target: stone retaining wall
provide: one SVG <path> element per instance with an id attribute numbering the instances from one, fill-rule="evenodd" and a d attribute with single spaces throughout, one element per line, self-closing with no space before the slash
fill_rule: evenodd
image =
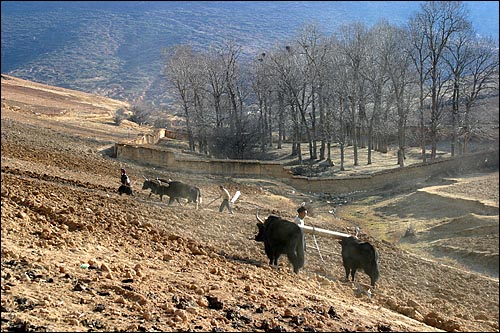
<path id="1" fill-rule="evenodd" d="M 116 156 L 121 159 L 129 160 L 149 165 L 162 167 L 174 171 L 182 170 L 187 172 L 234 176 L 257 176 L 279 178 L 290 178 L 291 174 L 288 170 L 284 169 L 281 163 L 277 162 L 266 162 L 254 160 L 203 159 L 195 157 L 189 158 L 177 156 L 174 152 L 162 147 L 147 145 L 115 144 Z"/>
<path id="2" fill-rule="evenodd" d="M 459 157 L 441 159 L 437 161 L 417 164 L 412 165 L 401 168 L 396 168 L 373 173 L 374 174 L 363 176 L 348 176 L 329 178 L 319 178 L 292 176 L 288 183 L 291 185 L 304 191 L 317 192 L 322 192 L 335 194 L 348 193 L 355 191 L 363 191 L 378 190 L 397 185 L 409 184 L 418 181 L 423 181 L 431 177 L 451 175 L 465 171 L 469 171 L 491 169 L 498 169 L 499 165 L 499 150 L 481 152 Z"/>

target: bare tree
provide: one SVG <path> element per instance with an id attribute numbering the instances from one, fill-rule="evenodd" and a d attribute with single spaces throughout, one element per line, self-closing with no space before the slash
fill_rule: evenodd
<path id="1" fill-rule="evenodd" d="M 391 84 L 391 93 L 393 94 L 395 103 L 397 116 L 398 142 L 398 163 L 400 167 L 404 166 L 406 140 L 406 125 L 409 111 L 411 110 L 410 104 L 413 88 L 414 76 L 411 71 L 412 67 L 411 59 L 408 54 L 409 45 L 405 43 L 408 39 L 404 30 L 397 28 L 392 28 L 388 27 L 385 42 L 385 49 L 383 54 L 385 69 Z"/>
<path id="2" fill-rule="evenodd" d="M 426 24 L 416 16 L 411 18 L 410 19 L 408 29 L 409 42 L 412 47 L 410 48 L 414 52 L 409 52 L 409 56 L 410 56 L 417 72 L 418 82 L 419 119 L 420 139 L 422 162 L 426 163 L 426 137 L 425 114 L 425 107 L 424 102 L 431 92 L 426 87 L 426 83 L 430 70 L 426 65 L 430 54 L 428 49 L 426 46 L 426 37 L 422 32 L 425 28 L 421 25 Z"/>
<path id="3" fill-rule="evenodd" d="M 452 99 L 451 118 L 452 123 L 451 134 L 451 156 L 455 156 L 455 146 L 457 141 L 459 117 L 460 91 L 460 87 L 462 83 L 464 72 L 469 62 L 473 61 L 471 55 L 471 51 L 469 46 L 473 37 L 471 29 L 464 30 L 459 32 L 452 37 L 446 47 L 447 52 L 444 53 L 444 62 L 448 65 L 452 75 L 452 94 L 451 101 Z"/>
<path id="4" fill-rule="evenodd" d="M 339 126 L 336 126 L 337 117 L 336 113 L 340 113 L 340 96 L 344 96 L 345 88 L 339 88 L 342 84 L 342 79 L 339 74 L 340 70 L 342 53 L 341 54 L 338 40 L 332 35 L 326 43 L 325 48 L 326 52 L 322 72 L 320 95 L 321 109 L 324 114 L 323 119 L 320 119 L 321 123 L 322 140 L 326 142 L 326 161 L 333 166 L 332 157 L 332 144 L 336 138 L 335 133 L 339 130 Z M 324 158 L 322 151 L 319 158 Z"/>
<path id="5" fill-rule="evenodd" d="M 220 128 L 224 125 L 223 102 L 225 83 L 224 66 L 222 56 L 220 50 L 212 46 L 204 60 L 206 82 L 206 89 L 211 100 L 210 104 L 213 109 L 215 118 L 214 120 L 216 128 Z"/>
<path id="6" fill-rule="evenodd" d="M 348 89 L 345 93 L 348 101 L 350 118 L 350 136 L 353 147 L 354 161 L 355 166 L 359 165 L 358 160 L 358 146 L 360 126 L 360 110 L 362 119 L 364 116 L 364 101 L 363 78 L 361 74 L 362 63 L 365 57 L 366 47 L 366 27 L 361 23 L 355 23 L 341 27 L 341 34 L 342 50 L 346 56 L 348 75 Z"/>
<path id="7" fill-rule="evenodd" d="M 308 72 L 305 66 L 304 55 L 296 51 L 294 47 L 289 45 L 282 49 L 277 49 L 270 57 L 272 66 L 277 78 L 280 89 L 285 97 L 286 102 L 289 106 L 290 114 L 290 118 L 294 127 L 294 139 L 292 153 L 298 154 L 299 163 L 302 164 L 301 146 L 302 138 L 302 130 L 305 131 L 308 142 L 312 141 L 309 127 L 307 125 L 306 111 L 311 103 L 311 91 L 308 87 Z"/>
<path id="8" fill-rule="evenodd" d="M 211 134 L 207 144 L 211 146 L 214 153 L 221 157 L 243 158 L 250 155 L 255 146 L 258 136 L 255 132 L 258 128 L 249 114 L 247 103 L 250 92 L 249 84 L 250 80 L 250 68 L 242 63 L 240 59 L 242 47 L 231 40 L 225 40 L 222 46 L 212 48 L 205 64 L 209 68 L 204 68 L 206 80 L 205 86 L 210 96 L 210 108 L 215 110 L 214 121 L 211 125 Z"/>
<path id="9" fill-rule="evenodd" d="M 426 64 L 429 69 L 431 105 L 431 121 L 430 125 L 431 143 L 431 159 L 435 160 L 437 147 L 438 133 L 441 121 L 443 102 L 447 93 L 445 83 L 449 78 L 449 74 L 443 64 L 443 58 L 445 50 L 451 36 L 461 31 L 469 25 L 465 17 L 465 10 L 461 1 L 428 1 L 421 5 L 421 12 L 416 15 L 417 26 L 421 29 L 420 33 L 424 35 L 425 46 L 429 53 Z"/>
<path id="10" fill-rule="evenodd" d="M 467 144 L 475 130 L 473 121 L 474 115 L 472 112 L 472 107 L 476 102 L 483 92 L 490 90 L 498 92 L 499 59 L 498 46 L 491 38 L 478 38 L 472 42 L 470 48 L 469 61 L 465 69 L 464 83 L 461 87 L 465 107 L 461 133 L 463 140 L 463 153 L 467 154 Z"/>
<path id="11" fill-rule="evenodd" d="M 317 141 L 320 136 L 322 140 L 320 155 L 320 159 L 324 159 L 325 143 L 322 131 L 322 125 L 325 120 L 324 98 L 323 95 L 326 94 L 324 87 L 326 83 L 325 71 L 326 65 L 328 46 L 324 35 L 319 30 L 315 23 L 304 27 L 298 39 L 298 45 L 305 57 L 307 73 L 309 73 L 308 77 L 310 81 L 308 84 L 311 90 L 311 104 L 309 116 L 311 127 L 311 139 L 309 142 L 311 160 L 317 159 Z"/>
<path id="12" fill-rule="evenodd" d="M 294 133 L 292 147 L 292 156 L 296 155 L 297 133 L 299 132 L 297 119 L 296 115 L 291 113 L 296 109 L 293 105 L 293 99 L 290 95 L 289 87 L 293 74 L 293 69 L 289 57 L 288 46 L 284 49 L 277 46 L 268 52 L 261 53 L 257 58 L 257 62 L 254 66 L 254 77 L 252 80 L 252 86 L 257 100 L 259 112 L 263 124 L 266 112 L 269 112 L 267 119 L 268 121 L 268 128 L 269 144 L 272 144 L 272 120 L 274 117 L 277 123 L 278 135 L 277 149 L 281 149 L 283 140 L 286 138 L 286 129 L 287 119 L 292 120 L 292 128 L 288 133 Z M 287 113 L 287 108 L 290 112 Z"/>
<path id="13" fill-rule="evenodd" d="M 224 65 L 225 89 L 229 99 L 230 111 L 230 120 L 229 124 L 233 133 L 241 133 L 243 130 L 242 125 L 243 101 L 243 97 L 245 93 L 242 88 L 242 74 L 238 64 L 238 60 L 241 53 L 241 47 L 232 41 L 226 41 L 223 52 L 222 59 Z"/>
<path id="14" fill-rule="evenodd" d="M 259 138 L 261 145 L 261 151 L 265 153 L 266 147 L 272 147 L 272 132 L 273 128 L 272 123 L 273 90 L 277 88 L 272 83 L 272 72 L 271 74 L 272 67 L 267 64 L 269 61 L 269 57 L 266 57 L 266 53 L 261 53 L 253 64 L 253 71 L 251 81 L 251 86 L 256 98 L 257 104 L 257 108 L 259 115 Z"/>
<path id="15" fill-rule="evenodd" d="M 340 170 L 345 171 L 345 148 L 347 144 L 348 138 L 349 110 L 347 93 L 348 89 L 350 73 L 348 66 L 349 59 L 345 53 L 341 51 L 343 47 L 340 41 L 336 42 L 329 58 L 329 70 L 331 82 L 330 85 L 333 91 L 331 102 L 328 108 L 330 117 L 329 121 L 332 127 L 333 136 L 339 144 L 340 148 Z"/>
<path id="16" fill-rule="evenodd" d="M 384 91 L 388 78 L 385 68 L 384 58 L 386 53 L 393 50 L 388 50 L 384 41 L 387 37 L 389 28 L 388 22 L 380 22 L 369 31 L 367 41 L 368 49 L 361 74 L 367 83 L 371 98 L 371 113 L 368 108 L 366 113 L 367 127 L 367 164 L 372 164 L 372 155 L 374 131 L 374 127 L 380 123 L 381 115 L 382 102 Z M 387 135 L 387 133 L 380 133 L 383 135 Z"/>
<path id="17" fill-rule="evenodd" d="M 180 45 L 170 48 L 166 48 L 163 50 L 163 54 L 166 59 L 165 74 L 169 81 L 174 86 L 178 93 L 184 114 L 190 150 L 195 151 L 194 133 L 192 121 L 193 121 L 192 110 L 193 108 L 192 89 L 191 85 L 194 80 L 193 76 L 195 75 L 192 71 L 192 65 L 195 61 L 196 55 L 191 46 L 185 45 Z"/>
<path id="18" fill-rule="evenodd" d="M 212 47 L 207 53 L 195 52 L 191 46 L 177 46 L 164 51 L 167 61 L 165 72 L 170 82 L 176 87 L 184 113 L 189 140 L 190 149 L 195 151 L 195 142 L 198 142 L 199 152 L 209 154 L 209 141 L 215 143 L 225 141 L 217 139 L 217 136 L 223 136 L 228 140 L 234 141 L 240 157 L 249 149 L 249 140 L 244 139 L 251 137 L 248 132 L 247 121 L 244 108 L 248 90 L 244 83 L 248 79 L 238 61 L 240 47 L 229 40 L 222 48 Z M 225 154 L 227 150 L 217 149 L 219 154 Z"/>
<path id="19" fill-rule="evenodd" d="M 336 115 L 336 119 L 335 124 L 337 124 L 336 136 L 340 146 L 340 170 L 343 171 L 345 170 L 345 149 L 348 139 L 347 126 L 349 115 L 349 109 L 348 102 L 347 98 L 342 94 L 339 98 L 339 106 Z"/>

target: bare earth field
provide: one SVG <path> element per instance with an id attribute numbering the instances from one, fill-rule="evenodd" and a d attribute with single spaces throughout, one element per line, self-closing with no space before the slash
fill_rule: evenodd
<path id="1" fill-rule="evenodd" d="M 498 170 L 464 175 L 423 184 L 419 189 L 354 194 L 331 199 L 319 194 L 303 193 L 274 179 L 237 178 L 174 172 L 113 159 L 104 154 L 115 143 L 151 130 L 125 121 L 119 126 L 114 125 L 112 112 L 120 102 L 73 92 L 67 94 L 63 103 L 58 89 L 2 76 L 1 147 L 1 331 L 257 331 L 264 332 L 305 331 L 422 331 L 499 331 L 498 230 Z M 363 272 L 357 273 L 357 283 L 345 282 L 338 241 L 317 235 L 320 253 L 314 247 L 314 239 L 307 234 L 306 267 L 294 275 L 286 257 L 281 258 L 278 270 L 269 266 L 262 244 L 253 240 L 256 229 L 255 213 L 258 208 L 262 217 L 272 212 L 293 220 L 297 206 L 304 201 L 311 212 L 305 222 L 318 227 L 352 234 L 356 225 L 361 228 L 360 238 L 371 242 L 379 251 L 381 277 L 371 296 L 365 291 L 370 279 Z M 170 206 L 141 189 L 143 176 L 184 180 L 201 188 L 203 203 L 197 211 L 192 204 Z M 238 189 L 243 193 L 234 206 L 234 215 L 218 212 L 217 190 L 218 184 L 225 184 L 233 195 Z M 126 167 L 136 196 L 118 196 L 120 167 Z M 331 214 L 334 199 L 336 212 Z"/>

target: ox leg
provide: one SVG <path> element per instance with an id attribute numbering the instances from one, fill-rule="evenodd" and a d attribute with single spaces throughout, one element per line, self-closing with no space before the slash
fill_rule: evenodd
<path id="1" fill-rule="evenodd" d="M 274 256 L 270 253 L 267 253 L 267 254 L 269 261 L 269 265 L 273 266 L 275 261 L 275 260 Z"/>
<path id="2" fill-rule="evenodd" d="M 276 269 L 277 270 L 279 269 L 278 264 L 278 257 L 274 256 L 273 256 L 270 261 L 270 265 Z"/>
<path id="3" fill-rule="evenodd" d="M 265 252 L 267 256 L 270 261 L 270 265 L 274 264 L 273 263 L 273 256 L 271 251 L 269 247 L 266 242 L 265 247 Z"/>
<path id="4" fill-rule="evenodd" d="M 276 258 L 271 255 L 268 255 L 269 261 L 269 265 L 273 267 L 278 268 L 277 263 L 277 262 Z"/>
<path id="5" fill-rule="evenodd" d="M 280 254 L 278 253 L 274 253 L 273 257 L 274 259 L 274 265 L 278 266 L 278 260 L 280 256 Z"/>
<path id="6" fill-rule="evenodd" d="M 280 255 L 276 256 L 275 251 L 274 252 L 266 242 L 265 245 L 265 252 L 269 260 L 269 265 L 273 267 L 277 268 L 277 261 L 279 256 Z"/>
<path id="7" fill-rule="evenodd" d="M 352 269 L 351 272 L 351 276 L 353 282 L 355 279 L 356 269 Z"/>
<path id="8" fill-rule="evenodd" d="M 346 266 L 344 266 L 346 275 L 345 276 L 345 280 L 348 281 L 349 281 L 350 268 Z"/>
<path id="9" fill-rule="evenodd" d="M 270 265 L 273 266 L 277 266 L 278 257 L 276 255 L 274 251 L 266 251 L 266 253 L 270 261 L 269 262 Z"/>

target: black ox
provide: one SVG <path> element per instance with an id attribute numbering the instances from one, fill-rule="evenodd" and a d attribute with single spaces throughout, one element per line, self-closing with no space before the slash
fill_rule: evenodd
<path id="1" fill-rule="evenodd" d="M 271 215 L 264 221 L 260 219 L 257 212 L 256 216 L 258 221 L 257 225 L 258 229 L 258 233 L 255 237 L 256 241 L 264 242 L 265 248 L 265 252 L 270 261 L 270 265 L 278 266 L 278 260 L 281 254 L 286 254 L 290 262 L 292 263 L 294 272 L 298 273 L 300 268 L 304 266 L 305 257 L 304 254 L 304 243 L 303 230 L 295 223 L 283 219 L 277 216 Z"/>
<path id="2" fill-rule="evenodd" d="M 201 204 L 202 200 L 200 188 L 178 181 L 174 181 L 168 180 L 168 181 L 161 179 L 152 180 L 145 178 L 142 189 L 151 189 L 149 196 L 150 198 L 153 193 L 159 195 L 161 202 L 163 195 L 169 196 L 169 200 L 168 205 L 172 204 L 175 200 L 181 205 L 180 198 L 184 198 L 188 200 L 188 203 L 192 202 L 196 203 L 196 207 L 198 210 L 198 204 Z"/>
<path id="3" fill-rule="evenodd" d="M 339 241 L 342 247 L 342 259 L 346 274 L 346 279 L 349 280 L 349 274 L 351 274 L 352 281 L 354 281 L 356 272 L 358 269 L 362 269 L 371 279 L 371 286 L 375 288 L 375 284 L 379 277 L 378 258 L 378 254 L 374 247 L 369 242 L 363 242 L 356 238 L 351 236 L 343 239 Z"/>

